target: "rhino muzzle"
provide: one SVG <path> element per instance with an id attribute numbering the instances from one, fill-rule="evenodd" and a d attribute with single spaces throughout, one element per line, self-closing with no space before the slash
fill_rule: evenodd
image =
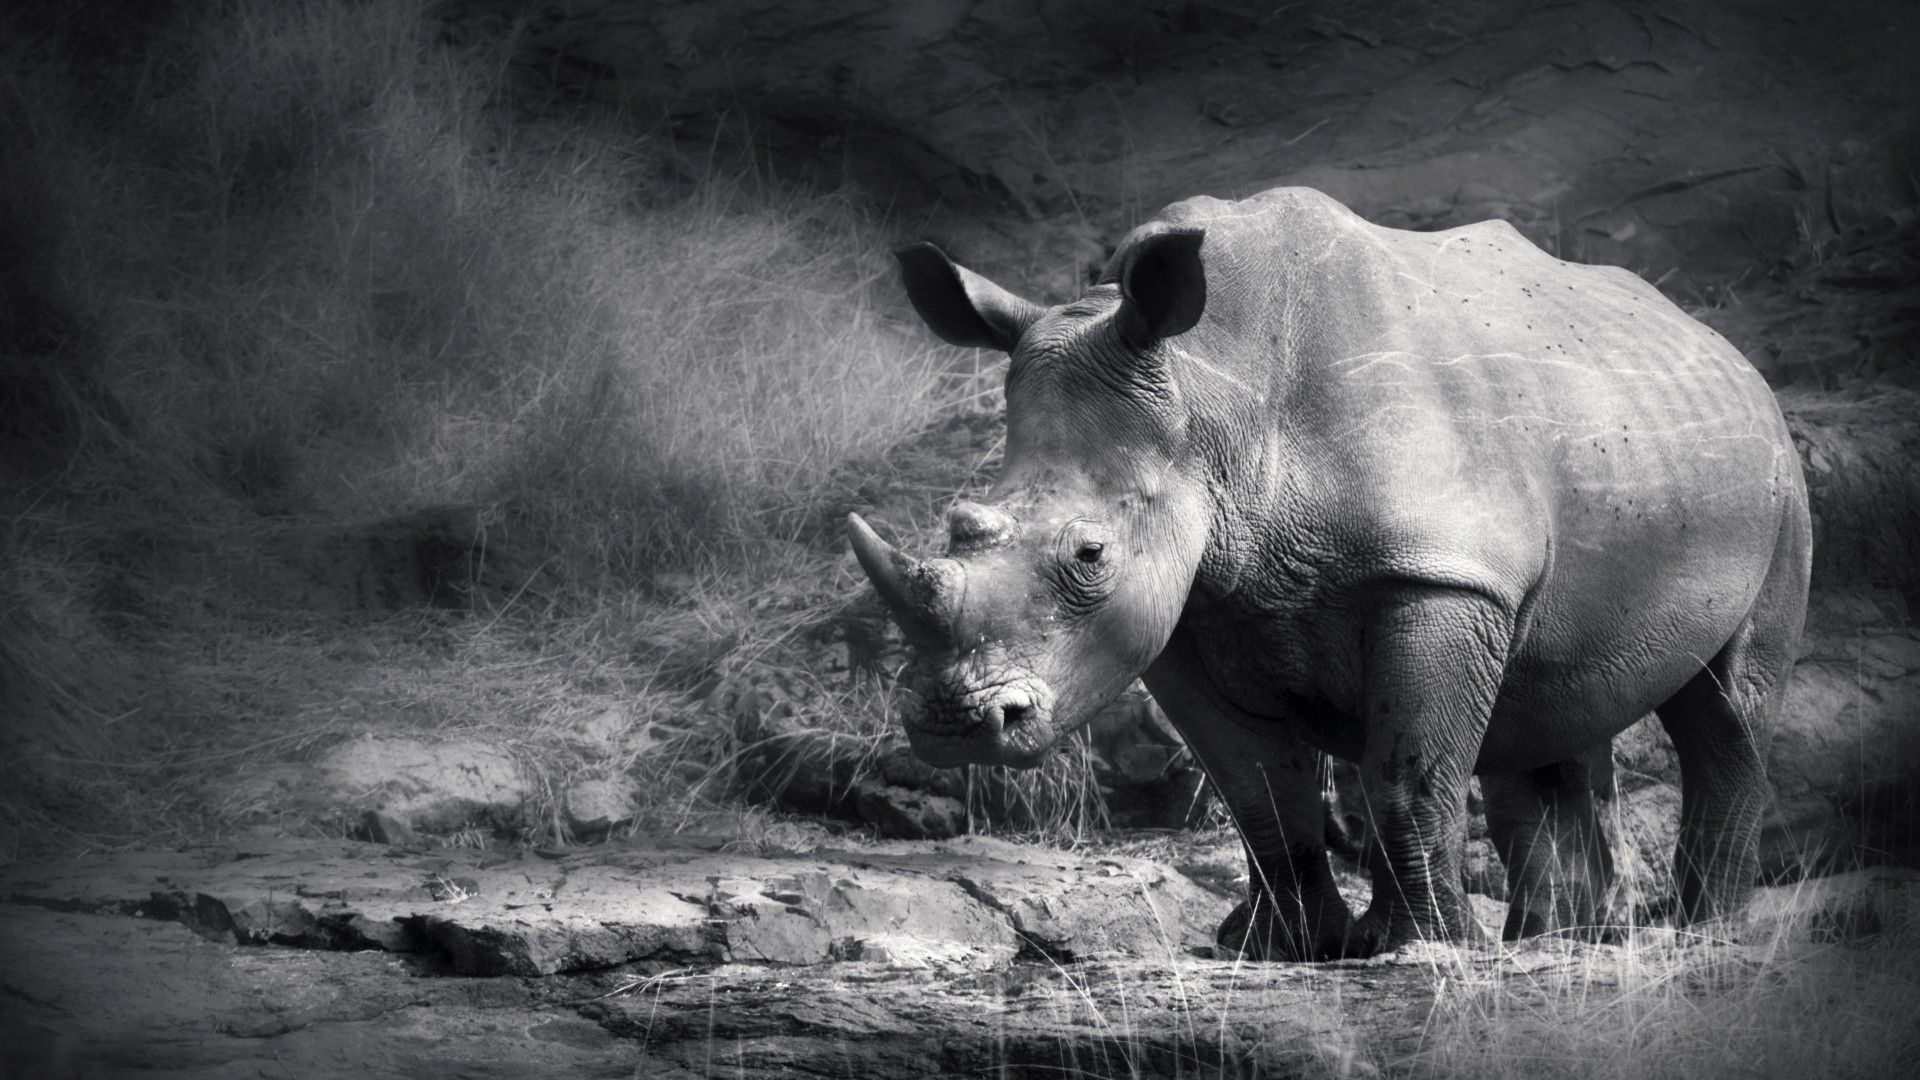
<path id="1" fill-rule="evenodd" d="M 920 691 L 920 709 L 908 716 L 905 726 L 913 750 L 930 764 L 943 767 L 964 764 L 996 764 L 1022 766 L 1037 764 L 1053 744 L 1052 693 L 1037 679 L 1023 678 L 980 688 L 966 689 L 932 686 Z"/>

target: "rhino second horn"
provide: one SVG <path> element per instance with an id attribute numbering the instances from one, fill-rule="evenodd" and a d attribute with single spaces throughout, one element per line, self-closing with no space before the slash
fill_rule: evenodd
<path id="1" fill-rule="evenodd" d="M 915 561 L 879 537 L 857 513 L 849 513 L 847 524 L 852 548 L 863 569 L 908 639 L 922 641 L 937 639 L 940 635 L 937 621 L 926 605 L 913 597 L 907 582 L 907 573 L 917 567 Z"/>
<path id="2" fill-rule="evenodd" d="M 956 548 L 993 546 L 1005 541 L 1013 531 L 1014 519 L 1004 510 L 971 502 L 960 502 L 955 504 L 948 514 L 950 542 Z"/>

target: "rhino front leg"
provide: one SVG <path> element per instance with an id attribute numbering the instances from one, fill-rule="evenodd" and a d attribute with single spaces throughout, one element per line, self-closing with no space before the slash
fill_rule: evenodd
<path id="1" fill-rule="evenodd" d="M 1483 937 L 1462 886 L 1467 790 L 1500 684 L 1512 631 L 1512 620 L 1487 598 L 1454 589 L 1404 591 L 1379 607 L 1366 622 L 1362 644 L 1364 750 L 1361 767 L 1364 795 L 1380 848 L 1373 866 L 1373 899 L 1355 930 L 1385 952 L 1417 939 L 1476 943 Z"/>
<path id="2" fill-rule="evenodd" d="M 1220 696 L 1198 663 L 1184 634 L 1178 633 L 1143 679 L 1196 755 L 1235 819 L 1248 854 L 1250 894 L 1223 922 L 1216 939 L 1224 952 L 1254 959 L 1304 961 L 1333 959 L 1352 954 L 1352 916 L 1331 875 L 1325 840 L 1326 817 L 1320 782 L 1321 754 L 1287 733 L 1283 722 L 1248 714 Z"/>

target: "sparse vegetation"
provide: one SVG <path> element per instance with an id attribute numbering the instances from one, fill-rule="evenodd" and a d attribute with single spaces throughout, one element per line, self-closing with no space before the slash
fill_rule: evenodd
<path id="1" fill-rule="evenodd" d="M 1579 955 L 1526 974 L 1486 973 L 1445 979 L 1419 1050 L 1390 1070 L 1405 1075 L 1453 1077 L 1647 1077 L 1656 1078 L 1909 1076 L 1920 1063 L 1920 980 L 1915 977 L 1916 950 L 1909 929 L 1905 937 L 1811 944 L 1788 933 L 1758 945 L 1718 946 L 1682 941 L 1640 943 L 1595 955 Z"/>
<path id="2" fill-rule="evenodd" d="M 1408 998 L 1394 968 L 1358 980 L 1359 971 L 1337 968 L 1325 973 L 1319 995 L 1302 1002 L 1299 986 L 1252 970 L 1235 980 L 1198 973 L 1167 990 L 1168 971 L 1157 965 L 1095 965 L 1080 971 L 1059 968 L 1042 977 L 1059 983 L 1052 994 L 1068 1025 L 1090 1033 L 1086 1045 L 1060 1052 L 1087 1075 L 1277 1075 L 1311 1077 L 1615 1078 L 1680 1077 L 1691 1079 L 1906 1076 L 1920 1063 L 1920 985 L 1912 927 L 1842 940 L 1815 936 L 1804 914 L 1745 943 L 1715 943 L 1654 932 L 1617 947 L 1541 941 L 1481 953 L 1444 947 L 1426 948 L 1398 963 L 1425 969 L 1413 982 L 1432 987 L 1432 999 Z M 1269 1041 L 1247 1025 L 1250 1016 L 1282 1016 L 1312 1037 Z M 1139 1008 L 1173 1009 L 1178 1018 L 1139 1016 L 1124 1007 L 1130 984 L 1141 987 Z"/>

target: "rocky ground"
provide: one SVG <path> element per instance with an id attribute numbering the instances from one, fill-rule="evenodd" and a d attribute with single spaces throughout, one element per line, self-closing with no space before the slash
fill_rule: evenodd
<path id="1" fill-rule="evenodd" d="M 26 1077 L 437 1077 L 1057 1075 L 1357 1076 L 1419 1059 L 1436 1011 L 1435 982 L 1497 987 L 1509 1009 L 1552 998 L 1571 980 L 1585 995 L 1606 996 L 1635 981 L 1747 964 L 1785 978 L 1800 964 L 1846 965 L 1849 950 L 1913 947 L 1901 934 L 1920 926 L 1920 874 L 1889 871 L 1830 880 L 1818 888 L 1766 890 L 1740 941 L 1676 949 L 1649 941 L 1604 947 L 1545 941 L 1497 951 L 1418 946 L 1388 957 L 1326 965 L 1249 965 L 1211 958 L 1210 931 L 1232 901 L 1161 859 L 1067 852 L 979 838 L 937 843 L 880 842 L 800 852 L 741 853 L 734 841 L 693 837 L 568 851 L 419 851 L 368 843 L 285 840 L 71 859 L 0 874 L 0 994 L 0 1075 Z M 1179 845 L 1197 878 L 1236 855 L 1230 836 Z M 1485 903 L 1482 922 L 1497 928 L 1501 905 Z M 1839 1008 L 1860 988 L 1837 982 Z"/>

